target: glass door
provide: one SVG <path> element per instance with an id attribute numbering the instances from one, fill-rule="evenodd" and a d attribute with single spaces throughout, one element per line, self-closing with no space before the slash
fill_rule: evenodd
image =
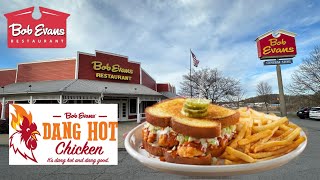
<path id="1" fill-rule="evenodd" d="M 126 101 L 122 101 L 121 104 L 121 106 L 118 106 L 119 108 L 120 119 L 118 120 L 123 121 L 127 121 L 128 119 L 128 102 Z"/>

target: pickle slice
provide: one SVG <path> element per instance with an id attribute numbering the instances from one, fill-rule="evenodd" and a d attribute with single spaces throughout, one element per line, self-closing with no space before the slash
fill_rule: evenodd
<path id="1" fill-rule="evenodd" d="M 203 109 L 195 109 L 183 108 L 183 109 L 186 113 L 197 114 L 202 114 L 206 112 L 207 110 L 207 108 Z"/>
<path id="2" fill-rule="evenodd" d="M 185 102 L 181 111 L 182 114 L 186 116 L 195 118 L 199 118 L 207 116 L 208 112 L 207 110 L 209 105 L 211 101 L 206 99 L 187 99 Z"/>
<path id="3" fill-rule="evenodd" d="M 187 99 L 185 103 L 186 105 L 192 109 L 207 108 L 209 105 L 211 101 L 206 99 L 193 99 L 189 98 L 191 99 Z"/>
<path id="4" fill-rule="evenodd" d="M 186 103 L 184 103 L 183 108 L 197 110 L 205 110 L 208 108 L 204 106 L 198 106 L 200 107 L 196 106 L 193 106 Z"/>
<path id="5" fill-rule="evenodd" d="M 181 113 L 186 116 L 189 117 L 195 118 L 199 118 L 204 117 L 208 115 L 208 112 L 207 111 L 203 113 L 198 114 L 200 113 L 194 113 L 186 112 L 183 110 L 182 109 Z"/>

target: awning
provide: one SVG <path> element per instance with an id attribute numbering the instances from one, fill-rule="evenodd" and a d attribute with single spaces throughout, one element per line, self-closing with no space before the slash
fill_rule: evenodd
<path id="1" fill-rule="evenodd" d="M 25 94 L 50 93 L 57 93 L 61 92 L 72 93 L 102 93 L 106 95 L 112 94 L 117 95 L 142 95 L 159 96 L 163 95 L 143 85 L 139 84 L 121 83 L 105 82 L 101 81 L 89 80 L 76 79 L 74 80 L 59 80 L 51 81 L 29 82 L 22 82 L 10 84 L 6 86 L 2 89 L 0 89 L 0 95 Z"/>

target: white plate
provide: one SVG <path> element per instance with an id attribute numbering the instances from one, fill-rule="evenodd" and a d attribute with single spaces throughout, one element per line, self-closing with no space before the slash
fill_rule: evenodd
<path id="1" fill-rule="evenodd" d="M 179 164 L 164 162 L 160 161 L 158 157 L 153 156 L 143 149 L 140 148 L 142 143 L 142 130 L 144 123 L 138 126 L 130 131 L 127 135 L 125 139 L 125 147 L 127 151 L 131 156 L 139 161 L 146 166 L 155 170 L 163 172 L 177 174 L 181 175 L 204 176 L 229 176 L 243 174 L 250 174 L 273 169 L 281 166 L 287 163 L 291 160 L 298 156 L 305 148 L 307 144 L 307 140 L 302 143 L 299 147 L 287 154 L 277 158 L 260 162 L 253 163 L 249 164 L 229 165 L 213 165 L 209 166 L 199 165 L 189 165 Z M 306 136 L 302 130 L 301 135 Z"/>

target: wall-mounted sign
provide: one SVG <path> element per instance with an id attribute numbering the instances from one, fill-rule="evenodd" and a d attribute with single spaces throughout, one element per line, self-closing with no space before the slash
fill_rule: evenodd
<path id="1" fill-rule="evenodd" d="M 297 51 L 295 41 L 295 34 L 287 31 L 281 30 L 279 30 L 275 36 L 272 31 L 269 32 L 260 36 L 256 39 L 258 51 L 258 56 L 261 60 L 266 59 L 290 58 L 294 57 L 297 53 Z"/>
<path id="2" fill-rule="evenodd" d="M 10 105 L 9 132 L 9 164 L 12 165 L 117 165 L 118 161 L 118 121 L 117 114 L 118 110 L 116 104 L 26 104 L 20 105 L 15 104 Z"/>
<path id="3" fill-rule="evenodd" d="M 7 42 L 9 48 L 65 48 L 67 39 L 67 30 L 66 25 L 69 14 L 46 8 L 40 6 L 39 8 L 41 15 L 40 19 L 34 19 L 31 14 L 35 11 L 34 7 L 28 8 L 5 14 L 5 16 L 7 19 Z"/>
<path id="4" fill-rule="evenodd" d="M 96 80 L 99 81 L 110 82 L 125 83 L 140 84 L 142 79 L 141 74 L 142 70 L 139 62 L 129 61 L 127 56 L 120 55 L 106 52 L 96 51 L 95 55 L 86 53 L 78 52 L 77 65 L 77 70 L 76 74 L 78 79 Z"/>
<path id="5" fill-rule="evenodd" d="M 93 69 L 96 71 L 101 71 L 112 72 L 110 73 L 103 73 L 97 72 L 96 75 L 97 78 L 103 78 L 110 79 L 123 80 L 130 81 L 132 77 L 128 75 L 121 75 L 115 74 L 113 73 L 129 74 L 133 74 L 133 69 L 125 68 L 121 67 L 119 64 L 115 64 L 111 65 L 109 63 L 105 64 L 99 61 L 92 61 L 91 64 L 93 65 Z"/>
<path id="6" fill-rule="evenodd" d="M 286 59 L 284 60 L 276 60 L 268 61 L 264 61 L 264 65 L 271 65 L 286 64 L 292 64 L 293 62 L 293 60 L 291 59 Z"/>

